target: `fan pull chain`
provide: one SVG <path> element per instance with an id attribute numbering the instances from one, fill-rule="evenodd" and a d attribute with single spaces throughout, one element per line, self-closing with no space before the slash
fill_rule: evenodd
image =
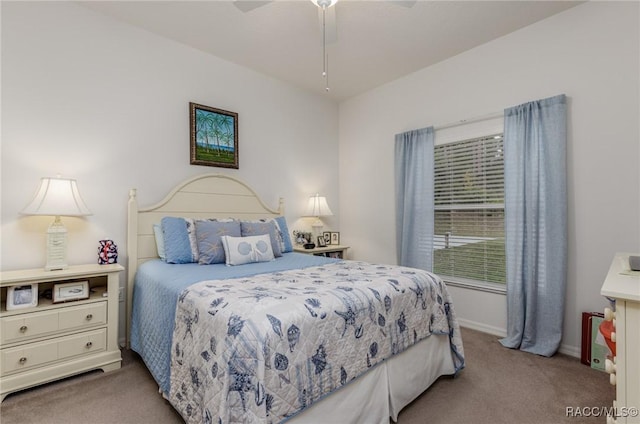
<path id="1" fill-rule="evenodd" d="M 329 92 L 328 71 L 328 55 L 326 52 L 326 5 L 322 5 L 323 25 L 323 72 L 322 74 L 325 79 L 325 90 Z"/>
<path id="2" fill-rule="evenodd" d="M 330 91 L 329 84 L 329 75 L 328 71 L 329 61 L 328 54 L 326 57 L 326 69 L 325 82 L 326 84 L 325 89 L 327 92 Z"/>
<path id="3" fill-rule="evenodd" d="M 323 53 L 323 70 L 322 75 L 325 80 L 325 89 L 327 92 L 331 89 L 329 88 L 328 61 L 328 55 L 326 47 L 326 12 L 327 8 L 333 5 L 338 0 L 311 0 L 317 5 L 322 8 L 322 19 Z"/>

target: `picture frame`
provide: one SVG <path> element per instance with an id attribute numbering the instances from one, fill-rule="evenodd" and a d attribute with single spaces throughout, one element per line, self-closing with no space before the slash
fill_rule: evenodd
<path id="1" fill-rule="evenodd" d="M 331 239 L 330 244 L 333 245 L 339 245 L 340 243 L 340 233 L 338 232 L 331 232 L 330 235 L 331 235 Z"/>
<path id="2" fill-rule="evenodd" d="M 190 114 L 190 164 L 239 169 L 238 141 L 238 113 L 228 111 L 190 102 L 189 106 Z"/>
<path id="3" fill-rule="evenodd" d="M 326 245 L 330 245 L 331 243 L 331 232 L 326 231 L 322 233 L 324 234 L 323 235 L 325 242 Z"/>
<path id="4" fill-rule="evenodd" d="M 322 235 L 317 237 L 317 243 L 318 247 L 326 247 L 327 245 L 324 235 Z"/>
<path id="5" fill-rule="evenodd" d="M 16 285 L 7 287 L 6 302 L 6 310 L 12 310 L 35 307 L 38 305 L 38 284 L 27 284 L 25 285 Z"/>
<path id="6" fill-rule="evenodd" d="M 309 232 L 297 231 L 299 230 L 294 230 L 293 232 L 295 244 L 298 245 L 303 245 L 311 243 L 312 239 L 312 234 Z"/>
<path id="7" fill-rule="evenodd" d="M 86 281 L 79 281 L 54 284 L 52 292 L 52 302 L 56 303 L 81 300 L 89 298 L 89 283 Z"/>

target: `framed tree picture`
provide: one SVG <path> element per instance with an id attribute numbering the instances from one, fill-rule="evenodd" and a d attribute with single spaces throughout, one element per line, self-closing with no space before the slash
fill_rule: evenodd
<path id="1" fill-rule="evenodd" d="M 238 150 L 238 114 L 236 113 L 194 103 L 189 103 L 190 111 L 190 164 L 239 169 Z"/>

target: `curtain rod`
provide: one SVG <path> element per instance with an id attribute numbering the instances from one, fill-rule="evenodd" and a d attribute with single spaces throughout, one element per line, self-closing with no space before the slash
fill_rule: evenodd
<path id="1" fill-rule="evenodd" d="M 504 110 L 499 112 L 494 112 L 489 114 L 467 119 L 460 120 L 455 122 L 437 126 L 433 126 L 435 131 L 444 129 L 458 126 L 478 122 L 488 120 L 504 116 Z"/>

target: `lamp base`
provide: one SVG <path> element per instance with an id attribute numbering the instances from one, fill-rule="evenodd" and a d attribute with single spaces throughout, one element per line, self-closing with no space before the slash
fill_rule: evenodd
<path id="1" fill-rule="evenodd" d="M 56 216 L 55 220 L 49 227 L 47 231 L 47 261 L 45 266 L 45 270 L 49 271 L 66 269 L 68 266 L 66 262 L 67 244 L 67 231 L 61 221 L 59 216 Z"/>
<path id="2" fill-rule="evenodd" d="M 312 230 L 313 240 L 311 241 L 317 241 L 317 238 L 323 235 L 323 224 L 322 222 L 318 217 L 315 222 L 312 225 Z"/>

